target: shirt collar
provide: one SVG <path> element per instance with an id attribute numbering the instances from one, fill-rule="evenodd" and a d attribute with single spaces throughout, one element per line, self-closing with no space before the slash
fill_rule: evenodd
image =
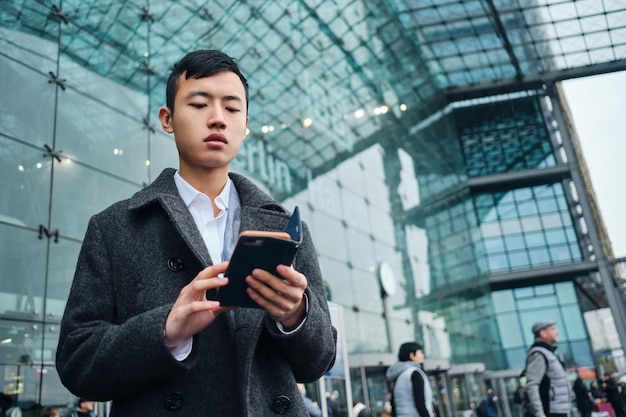
<path id="1" fill-rule="evenodd" d="M 190 184 L 186 180 L 181 177 L 177 170 L 174 175 L 174 180 L 179 193 L 188 208 L 198 196 L 204 196 L 207 198 L 209 197 L 197 190 Z M 232 181 L 229 176 L 226 184 L 220 193 L 215 199 L 215 203 L 221 210 L 227 210 L 229 202 L 230 192 L 232 184 Z"/>

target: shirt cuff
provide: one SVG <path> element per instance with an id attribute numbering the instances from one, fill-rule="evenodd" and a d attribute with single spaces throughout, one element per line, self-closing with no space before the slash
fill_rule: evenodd
<path id="1" fill-rule="evenodd" d="M 192 344 L 193 338 L 189 338 L 180 344 L 170 349 L 171 353 L 177 361 L 182 361 L 187 358 L 190 354 L 192 350 Z"/>
<path id="2" fill-rule="evenodd" d="M 295 329 L 288 331 L 285 330 L 283 324 L 277 321 L 275 322 L 279 330 L 284 334 L 291 334 L 299 330 L 303 325 L 306 321 L 306 319 L 308 315 L 309 309 L 309 305 L 308 298 L 306 293 L 303 294 L 303 295 L 305 302 L 305 313 L 304 317 L 300 323 Z"/>

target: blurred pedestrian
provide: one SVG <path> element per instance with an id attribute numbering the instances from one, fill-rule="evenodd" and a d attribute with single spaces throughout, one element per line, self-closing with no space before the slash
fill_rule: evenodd
<path id="1" fill-rule="evenodd" d="M 94 410 L 95 402 L 91 400 L 84 398 L 79 398 L 77 404 L 77 408 L 71 413 L 71 417 L 95 417 L 96 415 Z"/>
<path id="2" fill-rule="evenodd" d="M 604 397 L 612 406 L 615 413 L 615 417 L 626 417 L 626 415 L 617 383 L 613 377 L 611 372 L 607 372 L 604 374 L 603 387 Z"/>
<path id="3" fill-rule="evenodd" d="M 41 413 L 40 417 L 60 417 L 60 412 L 58 407 L 44 407 Z"/>
<path id="4" fill-rule="evenodd" d="M 524 408 L 525 394 L 523 386 L 518 386 L 513 396 L 513 401 L 515 413 L 515 417 L 524 417 Z"/>
<path id="5" fill-rule="evenodd" d="M 581 377 L 577 374 L 577 378 L 574 383 L 573 388 L 576 399 L 576 405 L 581 417 L 590 417 L 592 412 L 594 409 L 594 403 L 590 393 Z"/>
<path id="6" fill-rule="evenodd" d="M 429 380 L 422 368 L 424 360 L 423 346 L 415 342 L 409 342 L 400 346 L 398 357 L 398 362 L 389 367 L 386 373 L 386 378 L 389 384 L 392 388 L 392 414 L 396 417 L 434 417 L 432 406 L 433 402 L 433 395 Z"/>
<path id="7" fill-rule="evenodd" d="M 310 399 L 306 394 L 306 387 L 302 384 L 298 383 L 298 388 L 300 392 L 309 416 L 312 417 L 322 417 L 322 412 L 318 404 Z"/>

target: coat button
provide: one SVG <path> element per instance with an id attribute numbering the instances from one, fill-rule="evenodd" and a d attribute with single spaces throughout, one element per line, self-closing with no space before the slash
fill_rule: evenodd
<path id="1" fill-rule="evenodd" d="M 291 405 L 291 401 L 289 397 L 283 395 L 276 397 L 273 401 L 271 410 L 279 414 L 284 414 L 289 410 Z"/>
<path id="2" fill-rule="evenodd" d="M 182 271 L 183 267 L 183 262 L 181 258 L 173 257 L 168 259 L 167 264 L 169 269 L 174 272 L 178 272 Z"/>
<path id="3" fill-rule="evenodd" d="M 165 400 L 164 405 L 167 411 L 168 410 L 175 411 L 181 408 L 183 401 L 183 397 L 180 393 L 176 392 L 175 392 L 168 395 Z"/>

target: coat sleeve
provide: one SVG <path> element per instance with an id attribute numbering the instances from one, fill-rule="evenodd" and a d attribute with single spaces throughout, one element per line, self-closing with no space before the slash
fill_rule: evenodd
<path id="1" fill-rule="evenodd" d="M 152 383 L 169 377 L 185 369 L 186 365 L 175 360 L 165 345 L 163 336 L 165 321 L 172 304 L 165 305 L 144 312 L 123 322 L 119 320 L 115 299 L 117 295 L 113 289 L 112 265 L 109 245 L 116 244 L 103 238 L 102 228 L 95 216 L 90 221 L 80 253 L 74 278 L 62 321 L 56 356 L 57 369 L 62 383 L 75 395 L 101 401 L 124 397 Z"/>
<path id="2" fill-rule="evenodd" d="M 422 376 L 419 372 L 414 371 L 411 377 L 413 390 L 413 395 L 415 403 L 419 416 L 425 417 L 429 417 L 431 415 L 427 408 L 428 406 L 426 405 L 424 392 L 425 382 Z"/>
<path id="3" fill-rule="evenodd" d="M 541 399 L 540 392 L 540 384 L 547 371 L 547 366 L 545 356 L 538 352 L 534 352 L 528 357 L 526 367 L 526 377 L 527 379 L 526 388 L 529 400 L 536 417 L 540 417 L 546 415 Z"/>
<path id="4" fill-rule="evenodd" d="M 334 364 L 336 352 L 337 330 L 332 326 L 320 269 L 316 253 L 307 226 L 303 224 L 304 232 L 304 239 L 296 259 L 294 267 L 307 278 L 307 285 L 306 294 L 308 299 L 309 307 L 305 322 L 297 331 L 290 334 L 281 333 L 276 324 L 268 315 L 265 321 L 265 327 L 289 364 L 297 381 L 302 382 L 308 382 L 313 381 L 324 375 Z"/>

